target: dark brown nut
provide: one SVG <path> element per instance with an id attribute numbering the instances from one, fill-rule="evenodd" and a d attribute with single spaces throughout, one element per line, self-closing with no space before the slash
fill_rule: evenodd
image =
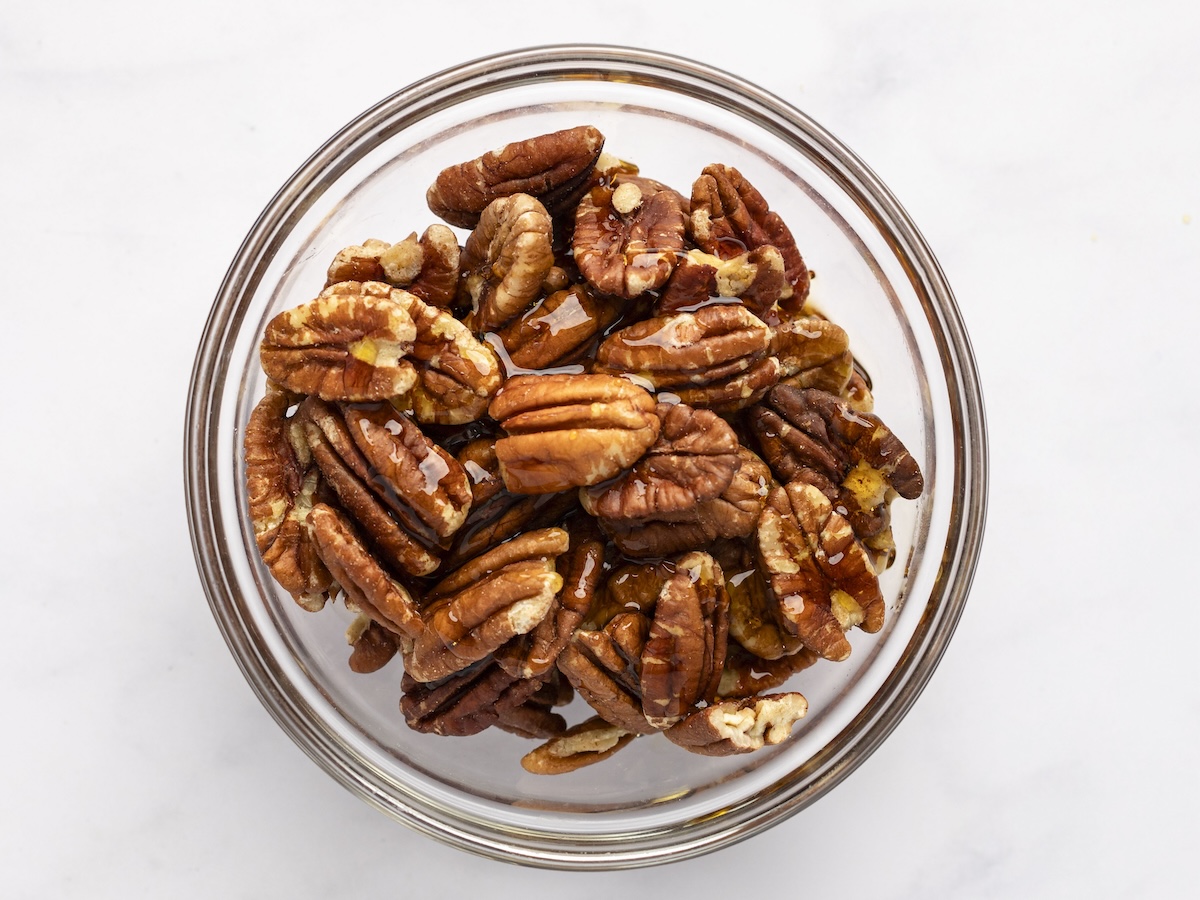
<path id="1" fill-rule="evenodd" d="M 354 673 L 367 674 L 380 670 L 396 655 L 398 648 L 398 637 L 366 615 L 358 615 L 347 631 L 347 641 L 353 647 L 349 660 L 349 667 Z"/>
<path id="2" fill-rule="evenodd" d="M 555 214 L 573 203 L 580 191 L 585 189 L 604 144 L 604 136 L 592 126 L 582 126 L 510 144 L 472 160 L 443 170 L 427 192 L 427 203 L 432 211 L 452 225 L 465 228 L 475 228 L 484 209 L 496 199 L 522 193 L 537 197 Z"/>
<path id="3" fill-rule="evenodd" d="M 570 545 L 566 554 L 559 556 L 555 567 L 563 579 L 563 586 L 550 611 L 534 630 L 511 642 L 496 652 L 496 663 L 517 678 L 540 678 L 553 671 L 557 658 L 589 610 L 604 572 L 605 542 L 592 520 L 582 517 L 569 525 Z"/>
<path id="4" fill-rule="evenodd" d="M 534 198 L 524 193 L 496 200 L 487 207 L 463 248 L 460 264 L 463 271 L 462 288 L 472 308 L 465 321 L 470 330 L 480 333 L 496 330 L 524 312 L 536 299 L 546 276 L 555 262 L 551 242 L 552 222 L 547 210 Z"/>
<path id="5" fill-rule="evenodd" d="M 692 552 L 677 560 L 675 573 L 665 582 L 655 605 L 653 617 L 642 654 L 640 683 L 644 716 L 653 727 L 667 728 L 699 703 L 715 700 L 726 652 L 729 600 L 721 568 L 708 553 Z"/>
<path id="6" fill-rule="evenodd" d="M 521 766 L 532 774 L 545 775 L 565 774 L 607 759 L 634 739 L 633 735 L 597 716 L 581 722 L 526 754 L 521 761 Z"/>
<path id="7" fill-rule="evenodd" d="M 419 422 L 430 424 L 461 425 L 481 418 L 502 381 L 499 361 L 490 346 L 477 340 L 467 327 L 449 313 L 423 301 L 411 293 L 398 291 L 392 297 L 407 310 L 414 323 L 416 334 L 410 356 L 417 370 L 418 382 L 402 404 L 408 405 Z"/>
<path id="8" fill-rule="evenodd" d="M 614 616 L 600 631 L 577 629 L 559 656 L 558 667 L 580 697 L 605 720 L 631 733 L 648 734 L 657 730 L 643 715 L 640 681 L 642 653 L 650 627 L 648 617 L 636 612 L 625 612 Z"/>
<path id="9" fill-rule="evenodd" d="M 489 727 L 500 724 L 500 720 L 527 702 L 539 688 L 539 683 L 531 680 L 517 680 L 487 660 L 432 683 L 419 682 L 406 672 L 401 681 L 402 696 L 400 707 L 408 725 L 418 732 L 454 736 L 466 736 L 479 733 Z"/>
<path id="10" fill-rule="evenodd" d="M 660 287 L 667 281 L 684 246 L 685 216 L 681 197 L 677 192 L 637 176 L 617 176 L 612 189 L 597 187 L 584 196 L 576 210 L 572 244 L 575 262 L 584 278 L 600 293 L 630 299 Z"/>
<path id="11" fill-rule="evenodd" d="M 726 422 L 709 410 L 696 410 L 684 404 L 659 403 L 655 411 L 661 423 L 659 439 L 633 467 L 612 481 L 580 491 L 582 507 L 592 516 L 611 521 L 630 521 L 646 519 L 670 520 L 674 517 L 689 517 L 697 504 L 717 498 L 728 487 L 740 465 L 737 436 Z"/>
<path id="12" fill-rule="evenodd" d="M 584 630 L 601 630 L 618 614 L 631 612 L 641 613 L 648 618 L 653 615 L 653 609 L 663 585 L 674 572 L 674 567 L 663 559 L 653 562 L 624 564 L 611 569 L 581 626 Z"/>
<path id="13" fill-rule="evenodd" d="M 660 425 L 652 395 L 626 379 L 601 374 L 579 375 L 517 376 L 509 379 L 489 407 L 490 414 L 508 434 L 496 442 L 495 449 L 503 479 L 509 492 L 531 494 L 548 493 L 601 483 L 634 463 L 657 439 Z"/>
<path id="14" fill-rule="evenodd" d="M 728 542 L 714 547 L 714 555 L 721 565 L 726 577 L 726 585 L 730 600 L 729 634 L 734 641 L 757 659 L 773 661 L 796 654 L 802 650 L 803 642 L 780 626 L 775 613 L 775 607 L 757 560 L 749 547 L 744 544 Z"/>
<path id="15" fill-rule="evenodd" d="M 790 655 L 775 659 L 762 659 L 731 640 L 727 653 L 725 663 L 717 693 L 721 699 L 737 699 L 751 697 L 782 686 L 795 674 L 813 665 L 819 657 L 809 649 L 803 648 Z"/>
<path id="16" fill-rule="evenodd" d="M 532 631 L 550 611 L 553 602 L 563 585 L 563 577 L 556 572 L 554 560 L 568 549 L 568 534 L 563 529 L 552 528 L 524 534 L 468 563 L 437 584 L 426 597 L 427 605 L 423 615 L 424 630 L 404 652 L 406 672 L 420 682 L 440 680 L 486 657 L 514 637 Z"/>
<path id="17" fill-rule="evenodd" d="M 665 732 L 668 739 L 691 752 L 711 756 L 725 756 L 756 751 L 767 745 L 779 744 L 790 736 L 794 724 L 806 714 L 808 706 L 806 699 L 799 693 L 789 692 L 735 700 L 728 700 L 693 712 L 680 722 Z"/>
<path id="18" fill-rule="evenodd" d="M 717 539 L 746 537 L 753 532 L 763 508 L 770 482 L 770 473 L 765 464 L 752 453 L 742 447 L 737 451 L 741 464 L 729 485 L 719 498 L 698 504 L 690 514 L 671 517 L 669 521 L 654 520 L 632 521 L 601 520 L 601 525 L 624 554 L 637 558 L 672 555 L 699 546 L 706 546 Z"/>
<path id="19" fill-rule="evenodd" d="M 365 537 L 387 566 L 417 576 L 430 575 L 441 564 L 434 548 L 438 536 L 405 499 L 403 488 L 390 483 L 368 459 L 356 439 L 362 427 L 354 408 L 343 410 L 310 396 L 300 404 L 297 416 L 303 424 L 307 442 L 325 481 L 332 489 L 343 508 L 362 530 Z M 412 449 L 397 449 L 398 453 L 411 459 L 418 454 L 441 472 L 442 457 L 431 447 L 424 446 L 424 438 L 410 435 Z M 419 470 L 414 472 L 401 467 L 399 471 L 409 486 L 409 494 L 424 489 L 424 479 Z M 443 495 L 443 513 L 452 520 L 458 515 Z M 371 427 L 375 439 L 379 425 L 375 422 Z M 348 424 L 347 415 L 356 421 L 354 429 Z M 429 511 L 436 515 L 437 506 L 430 504 Z M 400 413 L 384 413 L 396 417 L 399 427 Z M 453 485 L 455 478 L 451 476 L 447 483 Z M 414 476 L 421 480 L 412 484 Z M 381 429 L 391 437 L 385 426 Z"/>
<path id="20" fill-rule="evenodd" d="M 567 728 L 566 721 L 562 716 L 541 705 L 529 702 L 510 708 L 499 711 L 495 725 L 499 729 L 517 736 L 532 739 L 546 739 L 561 735 Z"/>
<path id="21" fill-rule="evenodd" d="M 536 370 L 571 361 L 583 351 L 589 349 L 597 335 L 616 321 L 619 311 L 612 303 L 601 301 L 582 283 L 563 290 L 558 290 L 538 301 L 519 317 L 496 333 L 508 355 L 511 370 L 527 369 Z"/>
<path id="22" fill-rule="evenodd" d="M 428 227 L 420 239 L 421 263 L 415 278 L 408 284 L 407 289 L 427 304 L 444 309 L 453 305 L 458 293 L 460 272 L 461 250 L 454 232 L 445 226 L 435 224 Z"/>
<path id="23" fill-rule="evenodd" d="M 838 394 L 848 386 L 853 369 L 853 358 L 850 352 L 848 336 L 841 327 L 825 319 L 817 317 L 802 317 L 783 322 L 773 330 L 772 352 L 781 362 L 781 383 L 800 388 L 814 388 Z"/>
<path id="24" fill-rule="evenodd" d="M 416 372 L 406 357 L 416 336 L 416 327 L 403 306 L 392 299 L 393 288 L 378 282 L 347 282 L 327 288 L 316 300 L 275 316 L 268 324 L 260 349 L 260 361 L 267 376 L 289 390 L 330 400 L 369 401 L 386 399 L 409 391 L 416 382 Z"/>
<path id="25" fill-rule="evenodd" d="M 318 488 L 318 471 L 312 467 L 307 445 L 296 433 L 295 422 L 285 416 L 296 397 L 269 383 L 266 394 L 249 416 L 244 442 L 248 504 L 257 547 L 265 563 L 280 586 L 290 593 L 300 606 L 310 611 L 318 611 L 325 605 L 327 592 L 332 585 L 331 577 L 312 546 L 306 521 Z"/>
<path id="26" fill-rule="evenodd" d="M 416 603 L 407 589 L 386 572 L 359 538 L 350 522 L 341 512 L 323 503 L 317 503 L 309 515 L 314 544 L 322 560 L 341 586 L 353 606 L 386 629 L 409 638 L 419 635 L 424 629 Z"/>
<path id="27" fill-rule="evenodd" d="M 694 248 L 681 256 L 657 303 L 656 314 L 663 315 L 679 311 L 692 311 L 719 298 L 739 298 L 745 307 L 762 319 L 783 293 L 786 284 L 782 256 L 776 248 L 768 245 L 725 259 Z"/>
<path id="28" fill-rule="evenodd" d="M 792 234 L 780 216 L 770 209 L 762 194 L 735 168 L 724 165 L 709 165 L 692 187 L 690 226 L 692 236 L 701 249 L 718 257 L 729 258 L 768 244 L 778 249 L 783 259 L 786 285 L 781 298 L 789 311 L 799 311 L 809 291 L 809 274 Z"/>
<path id="29" fill-rule="evenodd" d="M 614 333 L 602 343 L 597 352 L 597 369 L 602 372 L 631 374 L 644 379 L 657 391 L 673 391 L 685 404 L 731 411 L 757 401 L 778 379 L 778 363 L 766 355 L 770 347 L 771 330 L 765 323 L 739 304 L 717 304 L 704 307 L 693 313 L 678 313 L 644 320 Z"/>

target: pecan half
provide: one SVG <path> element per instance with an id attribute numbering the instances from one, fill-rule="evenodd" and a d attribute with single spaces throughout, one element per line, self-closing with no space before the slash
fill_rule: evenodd
<path id="1" fill-rule="evenodd" d="M 848 386 L 853 369 L 853 358 L 850 352 L 848 336 L 842 328 L 824 318 L 814 317 L 800 317 L 781 323 L 773 329 L 772 350 L 781 363 L 781 383 L 800 388 L 814 388 L 838 394 Z"/>
<path id="2" fill-rule="evenodd" d="M 656 391 L 671 391 L 685 403 L 729 412 L 755 403 L 778 381 L 779 363 L 766 355 L 771 343 L 771 330 L 763 321 L 739 304 L 714 304 L 690 313 L 678 313 L 644 320 L 614 333 L 601 344 L 596 355 L 598 371 L 631 374 L 647 380 Z"/>
<path id="3" fill-rule="evenodd" d="M 506 487 L 514 493 L 537 494 L 596 484 L 612 477 L 635 462 L 657 439 L 660 425 L 652 395 L 625 379 L 603 375 L 576 375 L 518 376 L 509 379 L 489 407 L 490 414 L 508 434 L 496 442 L 495 450 Z"/>
<path id="4" fill-rule="evenodd" d="M 730 637 L 757 659 L 772 661 L 793 655 L 802 650 L 803 642 L 780 626 L 775 613 L 775 605 L 753 552 L 745 544 L 729 542 L 715 548 L 714 553 L 725 573 L 727 590 L 730 597 Z"/>
<path id="5" fill-rule="evenodd" d="M 572 243 L 575 262 L 580 272 L 599 293 L 630 299 L 660 287 L 667 281 L 684 246 L 685 215 L 681 196 L 677 192 L 649 180 L 635 176 L 616 176 L 613 188 L 597 187 L 584 196 L 576 210 Z"/>
<path id="6" fill-rule="evenodd" d="M 464 275 L 462 285 L 472 308 L 465 321 L 471 330 L 482 333 L 496 330 L 524 312 L 535 300 L 554 262 L 551 240 L 552 225 L 550 216 L 540 202 L 525 193 L 496 199 L 487 206 L 463 248 L 460 263 Z"/>
<path id="7" fill-rule="evenodd" d="M 775 659 L 762 659 L 731 640 L 728 648 L 724 667 L 718 689 L 718 696 L 723 699 L 735 699 L 751 697 L 782 686 L 795 674 L 813 665 L 819 657 L 809 649 L 803 648 L 792 654 Z"/>
<path id="8" fill-rule="evenodd" d="M 322 609 L 333 580 L 312 547 L 307 521 L 318 487 L 319 472 L 310 466 L 311 458 L 303 438 L 296 433 L 295 421 L 287 418 L 287 411 L 294 401 L 294 395 L 268 383 L 267 392 L 252 412 L 247 423 L 244 443 L 248 505 L 257 547 L 273 577 L 305 610 L 316 611 Z"/>
<path id="9" fill-rule="evenodd" d="M 552 528 L 523 534 L 468 563 L 437 584 L 427 595 L 423 632 L 414 639 L 404 655 L 406 672 L 420 682 L 442 679 L 486 657 L 514 637 L 532 631 L 548 613 L 564 582 L 556 570 L 554 561 L 568 549 L 568 534 L 561 529 Z"/>
<path id="10" fill-rule="evenodd" d="M 698 503 L 715 499 L 728 487 L 740 465 L 737 436 L 726 422 L 709 410 L 696 410 L 684 404 L 659 403 L 654 410 L 661 423 L 659 438 L 633 467 L 613 481 L 579 491 L 583 508 L 591 515 L 611 521 L 630 521 L 646 519 L 670 520 L 674 516 L 690 517 Z"/>
<path id="11" fill-rule="evenodd" d="M 772 211 L 759 191 L 734 167 L 716 164 L 707 166 L 692 187 L 690 226 L 692 237 L 704 251 L 723 258 L 736 256 L 745 251 L 768 245 L 776 247 L 783 257 L 786 286 L 782 297 L 789 311 L 799 311 L 809 290 L 809 274 L 792 234 L 778 213 Z"/>
<path id="12" fill-rule="evenodd" d="M 416 383 L 416 372 L 406 357 L 416 336 L 415 325 L 403 306 L 392 299 L 393 289 L 386 284 L 349 282 L 328 287 L 316 300 L 279 314 L 268 323 L 260 349 L 260 361 L 267 376 L 289 390 L 330 400 L 367 401 L 384 399 L 407 392 Z"/>
<path id="13" fill-rule="evenodd" d="M 521 193 L 536 197 L 555 214 L 572 204 L 587 183 L 604 144 L 604 136 L 593 126 L 581 126 L 509 144 L 475 159 L 443 169 L 427 192 L 427 202 L 431 210 L 450 224 L 471 229 L 477 224 L 484 209 L 495 199 Z"/>
<path id="14" fill-rule="evenodd" d="M 559 656 L 558 667 L 581 698 L 605 720 L 631 733 L 648 734 L 658 730 L 646 720 L 642 710 L 641 685 L 641 659 L 650 626 L 646 616 L 635 612 L 624 612 L 616 615 L 600 630 L 577 629 Z"/>
<path id="15" fill-rule="evenodd" d="M 401 681 L 402 695 L 400 707 L 408 725 L 418 732 L 457 736 L 466 736 L 478 733 L 493 725 L 497 725 L 529 700 L 540 686 L 536 681 L 515 679 L 490 661 L 451 674 L 435 683 L 419 682 L 407 672 Z"/>
<path id="16" fill-rule="evenodd" d="M 607 759 L 634 739 L 633 735 L 597 716 L 581 722 L 526 754 L 520 762 L 525 770 L 537 775 L 553 775 L 569 773 Z"/>
<path id="17" fill-rule="evenodd" d="M 660 592 L 641 657 L 640 681 L 643 713 L 650 724 L 657 728 L 667 728 L 700 702 L 711 702 L 715 697 L 725 657 L 728 622 L 729 599 L 720 567 L 708 553 L 692 552 L 677 560 L 675 573 L 666 582 Z"/>
<path id="18" fill-rule="evenodd" d="M 365 614 L 359 614 L 347 630 L 347 642 L 353 647 L 348 663 L 350 669 L 357 674 L 368 674 L 383 668 L 396 655 L 398 648 L 398 638 L 394 633 L 373 620 Z"/>
<path id="19" fill-rule="evenodd" d="M 691 752 L 711 756 L 725 756 L 756 751 L 767 745 L 779 744 L 790 736 L 794 724 L 807 713 L 807 700 L 800 693 L 790 692 L 722 702 L 694 712 L 665 732 L 668 739 Z"/>
<path id="20" fill-rule="evenodd" d="M 584 284 L 576 284 L 567 289 L 558 290 L 537 302 L 496 334 L 507 352 L 512 366 L 522 369 L 540 369 L 568 362 L 590 348 L 594 339 L 605 329 L 616 321 L 619 311 L 613 304 L 599 300 Z"/>

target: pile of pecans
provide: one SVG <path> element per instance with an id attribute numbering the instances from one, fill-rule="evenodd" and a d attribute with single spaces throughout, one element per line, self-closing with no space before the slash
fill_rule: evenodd
<path id="1" fill-rule="evenodd" d="M 848 629 L 880 630 L 886 612 L 877 577 L 895 558 L 888 510 L 893 497 L 917 498 L 924 488 L 918 464 L 878 417 L 844 331 L 806 304 L 810 275 L 788 227 L 736 168 L 705 167 L 686 196 L 603 152 L 604 136 L 586 125 L 514 143 L 442 172 L 426 193 L 430 209 L 445 221 L 394 244 L 373 240 L 339 251 L 317 299 L 276 316 L 266 328 L 259 355 L 269 383 L 245 430 L 248 504 L 261 557 L 279 584 L 310 612 L 339 597 L 358 615 L 348 633 L 351 669 L 370 673 L 401 656 L 401 710 L 409 726 L 424 732 L 467 736 L 492 726 L 545 741 L 521 760 L 531 773 L 560 774 L 608 757 L 637 736 L 659 732 L 687 750 L 710 755 L 741 753 L 784 740 L 808 706 L 801 693 L 775 690 L 817 659 L 845 660 Z M 569 728 L 559 710 L 578 695 L 594 714 Z M 450 226 L 470 230 L 463 245 Z"/>

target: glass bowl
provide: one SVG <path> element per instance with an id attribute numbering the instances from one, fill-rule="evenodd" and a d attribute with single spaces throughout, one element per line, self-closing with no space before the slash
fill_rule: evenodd
<path id="1" fill-rule="evenodd" d="M 948 285 L 918 230 L 882 183 L 852 152 L 804 114 L 748 82 L 692 61 L 637 49 L 562 45 L 507 53 L 467 63 L 412 85 L 357 117 L 316 152 L 272 199 L 238 251 L 217 297 L 201 340 L 190 387 L 185 446 L 188 513 L 197 564 L 216 621 L 246 678 L 276 721 L 313 760 L 368 803 L 426 835 L 493 858 L 559 868 L 621 868 L 682 859 L 749 837 L 806 807 L 852 772 L 889 735 L 931 676 L 963 609 L 979 551 L 986 505 L 986 439 L 981 396 L 968 339 Z M 580 124 L 595 124 L 607 137 L 606 149 L 641 166 L 642 173 L 686 191 L 705 164 L 736 165 L 788 221 L 814 277 L 812 301 L 848 331 L 855 354 L 874 381 L 876 411 L 922 464 L 927 488 L 919 501 L 893 503 L 897 561 L 881 578 L 889 616 L 878 634 L 850 633 L 854 653 L 843 663 L 819 662 L 788 684 L 807 695 L 810 711 L 785 743 L 746 756 L 712 758 L 686 753 L 659 736 L 637 740 L 611 760 L 563 776 L 526 774 L 518 760 L 533 744 L 495 729 L 464 739 L 411 732 L 399 712 L 399 663 L 368 676 L 352 674 L 343 632 L 351 614 L 332 604 L 318 616 L 303 611 L 272 581 L 255 548 L 243 484 L 242 430 L 265 385 L 256 352 L 266 323 L 274 314 L 313 298 L 324 283 L 325 269 L 338 249 L 374 237 L 395 241 L 434 222 L 424 191 L 440 169 L 508 142 Z"/>

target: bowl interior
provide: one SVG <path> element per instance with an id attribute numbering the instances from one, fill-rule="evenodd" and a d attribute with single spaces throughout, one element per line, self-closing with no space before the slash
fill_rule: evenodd
<path id="1" fill-rule="evenodd" d="M 272 203 L 235 261 L 201 351 L 208 404 L 200 415 L 206 537 L 197 546 L 217 548 L 207 581 L 216 614 L 242 666 L 271 711 L 304 749 L 343 782 L 386 811 L 439 837 L 496 855 L 587 853 L 586 847 L 634 847 L 648 859 L 669 856 L 688 836 L 711 843 L 743 834 L 814 799 L 880 741 L 927 677 L 954 623 L 962 598 L 946 599 L 956 568 L 942 563 L 959 555 L 968 461 L 962 456 L 962 373 L 944 322 L 949 293 L 924 259 L 918 236 L 897 225 L 887 195 L 839 144 L 799 114 L 717 72 L 627 53 L 581 60 L 581 53 L 558 52 L 474 65 L 393 97 L 351 124 L 306 164 Z M 350 672 L 344 631 L 352 616 L 333 603 L 320 614 L 306 613 L 275 585 L 254 548 L 243 486 L 242 428 L 265 386 L 256 351 L 268 318 L 317 295 L 336 251 L 374 237 L 394 242 L 437 221 L 425 204 L 425 190 L 440 169 L 508 142 L 580 124 L 595 124 L 607 137 L 606 149 L 686 194 L 704 165 L 732 163 L 754 183 L 790 226 L 814 278 L 811 302 L 849 332 L 853 351 L 873 381 L 877 412 L 922 465 L 928 487 L 919 501 L 892 504 L 898 560 L 881 578 L 889 616 L 881 634 L 850 633 L 853 653 L 846 663 L 818 662 L 787 685 L 806 695 L 811 709 L 787 743 L 744 757 L 716 759 L 688 754 L 659 736 L 639 739 L 611 760 L 566 776 L 537 777 L 522 770 L 518 759 L 534 744 L 493 729 L 469 738 L 445 738 L 411 732 L 399 712 L 399 662 L 368 676 Z M 590 715 L 578 700 L 565 712 L 571 724 Z"/>

